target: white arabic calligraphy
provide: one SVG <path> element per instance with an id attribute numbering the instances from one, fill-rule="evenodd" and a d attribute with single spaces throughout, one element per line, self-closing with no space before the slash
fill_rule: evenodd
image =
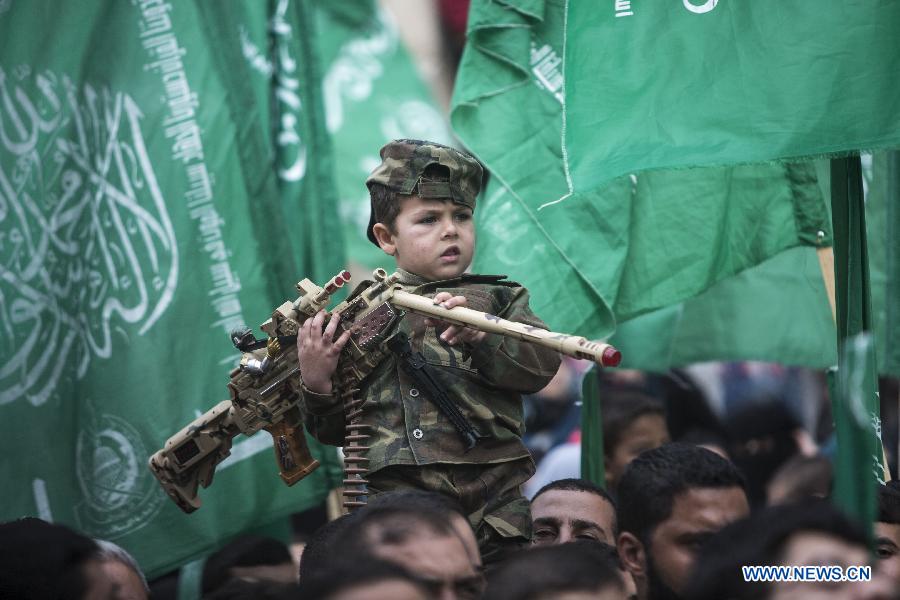
<path id="1" fill-rule="evenodd" d="M 67 365 L 75 364 L 75 377 L 83 377 L 93 357 L 108 358 L 112 352 L 112 330 L 128 335 L 123 325 L 134 325 L 142 335 L 158 320 L 172 301 L 178 274 L 178 252 L 173 228 L 140 131 L 141 110 L 129 95 L 85 84 L 79 90 L 68 77 L 46 72 L 30 77 L 31 68 L 14 68 L 12 77 L 0 66 L 0 332 L 0 406 L 24 397 L 35 406 L 45 403 L 57 387 Z"/>

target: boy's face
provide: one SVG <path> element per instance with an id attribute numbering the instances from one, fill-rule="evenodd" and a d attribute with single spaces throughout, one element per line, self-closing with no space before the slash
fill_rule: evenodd
<path id="1" fill-rule="evenodd" d="M 400 198 L 401 208 L 396 220 L 393 234 L 383 223 L 375 223 L 373 230 L 380 247 L 387 253 L 395 257 L 398 267 L 432 281 L 454 278 L 462 274 L 469 266 L 473 257 L 475 234 L 472 210 L 448 200 L 424 199 L 417 196 L 409 196 Z"/>

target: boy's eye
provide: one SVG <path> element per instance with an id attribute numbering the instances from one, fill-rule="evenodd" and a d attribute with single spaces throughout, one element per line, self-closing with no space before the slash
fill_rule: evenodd
<path id="1" fill-rule="evenodd" d="M 424 217 L 418 222 L 423 223 L 431 223 L 436 222 L 436 217 L 432 215 Z"/>
<path id="2" fill-rule="evenodd" d="M 457 213 L 455 216 L 457 220 L 462 221 L 466 221 L 470 219 L 472 215 L 466 212 L 464 213 Z"/>

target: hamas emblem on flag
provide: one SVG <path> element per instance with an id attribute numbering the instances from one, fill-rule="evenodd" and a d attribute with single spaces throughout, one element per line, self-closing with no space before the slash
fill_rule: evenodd
<path id="1" fill-rule="evenodd" d="M 81 529 L 96 537 L 112 540 L 125 535 L 143 526 L 151 520 L 159 510 L 166 498 L 160 490 L 145 463 L 149 454 L 136 429 L 123 419 L 109 414 L 101 414 L 91 429 L 79 432 L 76 448 L 76 474 L 84 502 L 75 507 L 75 514 Z"/>

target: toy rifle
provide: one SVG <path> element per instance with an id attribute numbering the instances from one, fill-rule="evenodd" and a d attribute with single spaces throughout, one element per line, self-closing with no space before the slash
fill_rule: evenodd
<path id="1" fill-rule="evenodd" d="M 295 285 L 300 295 L 295 301 L 283 303 L 261 327 L 268 337 L 257 341 L 249 329 L 232 332 L 232 341 L 243 353 L 238 367 L 231 371 L 228 387 L 230 399 L 222 401 L 167 440 L 163 448 L 150 457 L 149 466 L 165 491 L 185 513 L 199 509 L 198 488 L 210 486 L 217 465 L 229 456 L 233 438 L 239 434 L 252 435 L 263 428 L 272 435 L 280 476 L 290 486 L 317 468 L 318 462 L 311 455 L 305 439 L 303 410 L 300 401 L 301 380 L 296 349 L 296 337 L 302 323 L 327 307 L 331 295 L 351 279 L 348 271 L 342 271 L 321 288 L 306 278 Z M 618 366 L 621 356 L 613 346 L 510 321 L 487 313 L 463 307 L 444 308 L 429 298 L 401 290 L 398 273 L 388 276 L 384 269 L 375 269 L 372 283 L 331 310 L 341 315 L 339 330 L 351 330 L 351 336 L 343 351 L 334 380 L 334 393 L 343 400 L 347 423 L 344 449 L 345 485 L 361 488 L 344 492 L 348 496 L 364 496 L 367 426 L 360 422 L 362 400 L 357 397 L 359 384 L 389 352 L 383 343 L 405 311 L 447 322 L 546 346 L 568 356 L 590 360 L 601 366 Z M 345 506 L 355 506 L 363 503 L 351 500 Z"/>

